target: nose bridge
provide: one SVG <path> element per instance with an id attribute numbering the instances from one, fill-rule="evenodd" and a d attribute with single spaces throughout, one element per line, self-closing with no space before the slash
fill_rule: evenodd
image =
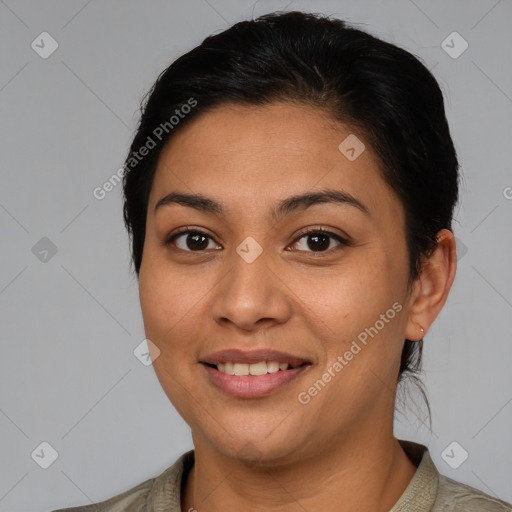
<path id="1" fill-rule="evenodd" d="M 284 322 L 290 313 L 290 308 L 286 294 L 282 286 L 280 286 L 276 274 L 272 269 L 271 255 L 252 237 L 247 237 L 229 256 L 228 264 L 231 270 L 227 274 L 218 287 L 212 304 L 212 312 L 216 321 L 223 322 L 228 321 L 244 329 L 249 330 L 260 325 L 262 320 L 279 323 Z"/>

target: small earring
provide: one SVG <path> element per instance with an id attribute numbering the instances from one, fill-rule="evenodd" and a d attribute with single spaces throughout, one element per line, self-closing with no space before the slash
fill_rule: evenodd
<path id="1" fill-rule="evenodd" d="M 423 334 L 424 330 L 420 325 L 420 330 Z"/>

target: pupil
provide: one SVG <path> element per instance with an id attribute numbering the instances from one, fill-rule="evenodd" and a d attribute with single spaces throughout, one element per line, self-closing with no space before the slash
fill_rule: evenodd
<path id="1" fill-rule="evenodd" d="M 192 250 L 203 249 L 207 247 L 208 245 L 207 237 L 199 233 L 192 233 L 187 236 L 187 247 Z"/>
<path id="2" fill-rule="evenodd" d="M 315 235 L 310 235 L 308 242 L 308 247 L 313 250 L 324 250 L 328 248 L 329 246 L 329 236 L 325 234 L 313 234 Z M 310 241 L 315 241 L 311 244 Z"/>

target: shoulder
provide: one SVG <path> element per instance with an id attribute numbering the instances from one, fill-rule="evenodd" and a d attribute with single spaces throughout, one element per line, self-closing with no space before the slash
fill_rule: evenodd
<path id="1" fill-rule="evenodd" d="M 145 512 L 155 508 L 172 512 L 179 509 L 180 497 L 180 487 L 183 474 L 187 472 L 194 463 L 194 451 L 192 450 L 183 454 L 169 467 L 157 477 L 149 479 L 126 491 L 102 502 L 70 508 L 59 509 L 52 512 Z"/>
<path id="2" fill-rule="evenodd" d="M 453 480 L 443 475 L 439 475 L 439 480 L 438 491 L 433 511 L 438 512 L 512 512 L 512 505 L 486 494 L 480 490 Z"/>
<path id="3" fill-rule="evenodd" d="M 56 510 L 52 512 L 134 512 L 144 510 L 148 495 L 152 488 L 155 479 L 149 479 L 130 489 L 107 500 L 93 504 Z"/>
<path id="4" fill-rule="evenodd" d="M 426 446 L 412 442 L 400 440 L 401 445 L 411 460 L 417 467 L 416 473 L 401 497 L 390 512 L 512 512 L 512 505 L 484 493 L 477 489 L 451 479 L 439 473 Z"/>

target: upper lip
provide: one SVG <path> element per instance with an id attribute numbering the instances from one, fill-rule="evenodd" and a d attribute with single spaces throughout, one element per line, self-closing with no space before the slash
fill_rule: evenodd
<path id="1" fill-rule="evenodd" d="M 306 359 L 283 352 L 267 349 L 261 349 L 248 351 L 244 351 L 239 349 L 228 349 L 211 353 L 201 359 L 199 362 L 216 365 L 228 362 L 251 364 L 263 361 L 276 361 L 280 363 L 287 363 L 293 367 L 300 366 L 305 363 L 311 363 Z"/>

